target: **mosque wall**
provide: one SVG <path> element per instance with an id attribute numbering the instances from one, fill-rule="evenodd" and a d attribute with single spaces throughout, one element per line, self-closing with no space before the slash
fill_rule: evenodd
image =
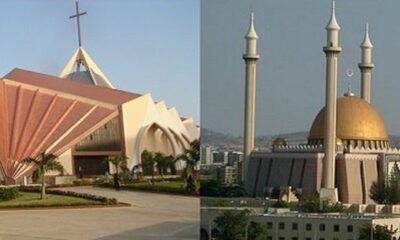
<path id="1" fill-rule="evenodd" d="M 378 176 L 378 164 L 379 159 L 377 154 L 342 154 L 337 156 L 336 165 L 336 185 L 338 189 L 340 201 L 346 203 L 365 203 L 369 204 L 375 203 L 369 197 L 369 190 L 373 182 L 377 180 Z"/>
<path id="2" fill-rule="evenodd" d="M 322 158 L 323 154 L 317 153 L 287 153 L 253 152 L 249 164 L 248 177 L 247 175 L 248 190 L 251 195 L 255 197 L 262 197 L 266 196 L 268 191 L 271 191 L 272 188 L 277 188 L 290 186 L 294 189 L 301 188 L 305 195 L 316 193 L 321 188 L 322 170 Z"/>

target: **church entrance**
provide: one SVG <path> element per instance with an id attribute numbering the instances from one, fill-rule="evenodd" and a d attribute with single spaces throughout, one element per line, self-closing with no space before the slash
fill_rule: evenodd
<path id="1" fill-rule="evenodd" d="M 109 165 L 107 161 L 108 156 L 75 156 L 74 159 L 74 167 L 75 173 L 78 178 L 85 177 L 89 177 L 99 175 L 103 175 L 109 172 Z"/>

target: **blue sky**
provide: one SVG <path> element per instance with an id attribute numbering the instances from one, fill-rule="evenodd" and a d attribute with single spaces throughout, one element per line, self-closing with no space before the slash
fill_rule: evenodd
<path id="1" fill-rule="evenodd" d="M 85 49 L 117 89 L 140 93 L 151 93 L 155 101 L 164 100 L 169 107 L 175 106 L 182 116 L 192 116 L 199 123 L 199 62 L 200 32 L 199 27 L 200 3 L 196 0 L 98 0 L 94 1 L 82 0 L 79 3 L 80 10 L 88 12 L 81 19 L 82 42 Z M 76 21 L 68 18 L 75 13 L 75 2 L 68 0 L 61 1 L 47 0 L 20 0 L 18 1 L 1 1 L 1 7 L 4 13 L 0 15 L 1 56 L 0 67 L 0 75 L 4 75 L 16 67 L 53 75 L 58 75 L 77 48 Z"/>
<path id="2" fill-rule="evenodd" d="M 312 0 L 248 0 L 201 0 L 201 122 L 203 127 L 235 135 L 243 135 L 244 83 L 244 63 L 242 58 L 245 48 L 245 36 L 249 22 L 249 14 L 253 8 L 255 15 L 255 27 L 259 36 L 258 47 L 261 57 L 258 63 L 258 69 L 256 107 L 256 135 L 277 134 L 299 131 L 308 131 L 314 118 L 324 104 L 325 84 L 325 56 L 322 49 L 326 42 L 326 33 L 325 28 L 330 16 L 331 0 L 316 1 Z M 400 40 L 400 17 L 399 13 L 400 1 L 388 0 L 384 2 L 373 0 L 336 0 L 337 19 L 341 27 L 340 42 L 342 49 L 339 60 L 338 96 L 342 96 L 347 87 L 346 69 L 351 68 L 355 71 L 352 80 L 352 89 L 357 96 L 360 92 L 360 76 L 357 64 L 360 62 L 360 44 L 364 35 L 365 22 L 369 22 L 370 34 L 373 45 L 373 59 L 375 66 L 372 76 L 372 105 L 379 111 L 390 134 L 400 134 L 400 77 L 399 72 Z"/>

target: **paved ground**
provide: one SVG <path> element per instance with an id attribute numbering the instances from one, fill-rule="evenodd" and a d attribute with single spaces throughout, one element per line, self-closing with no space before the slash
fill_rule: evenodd
<path id="1" fill-rule="evenodd" d="M 133 207 L 78 209 L 54 210 L 32 210 L 0 211 L 0 240 L 31 240 L 35 239 L 48 240 L 63 239 L 84 240 L 88 239 L 109 240 L 131 239 L 138 240 L 153 240 L 157 239 L 174 240 L 199 239 L 199 198 L 138 192 L 116 191 L 106 189 L 87 187 L 77 187 L 67 189 L 76 191 L 117 198 L 119 201 L 131 203 Z"/>

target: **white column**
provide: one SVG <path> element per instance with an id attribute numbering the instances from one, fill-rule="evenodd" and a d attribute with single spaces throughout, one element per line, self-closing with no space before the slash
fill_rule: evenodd
<path id="1" fill-rule="evenodd" d="M 337 191 L 335 187 L 335 163 L 336 151 L 335 147 L 336 143 L 336 111 L 337 89 L 338 63 L 338 56 L 341 51 L 339 44 L 339 33 L 340 27 L 336 21 L 335 10 L 335 5 L 333 0 L 332 5 L 332 11 L 330 21 L 326 27 L 327 33 L 327 44 L 323 49 L 326 55 L 326 98 L 325 111 L 324 134 L 324 152 L 323 171 L 322 188 L 320 193 L 320 197 L 336 202 L 338 200 Z"/>
<path id="2" fill-rule="evenodd" d="M 361 61 L 358 65 L 361 73 L 361 98 L 370 103 L 371 101 L 371 92 L 372 70 L 374 66 L 372 62 L 372 50 L 373 46 L 370 40 L 369 35 L 368 24 L 366 24 L 366 27 L 364 39 L 360 46 L 361 48 Z"/>
<path id="3" fill-rule="evenodd" d="M 251 13 L 251 16 L 249 29 L 245 37 L 246 41 L 246 52 L 243 56 L 244 61 L 246 66 L 245 73 L 245 108 L 244 131 L 244 157 L 242 167 L 242 180 L 246 181 L 247 174 L 248 170 L 248 165 L 250 158 L 251 153 L 254 149 L 255 121 L 255 115 L 256 83 L 256 64 L 260 56 L 257 53 L 257 41 L 258 37 L 255 31 L 254 24 L 254 20 L 253 13 Z"/>

